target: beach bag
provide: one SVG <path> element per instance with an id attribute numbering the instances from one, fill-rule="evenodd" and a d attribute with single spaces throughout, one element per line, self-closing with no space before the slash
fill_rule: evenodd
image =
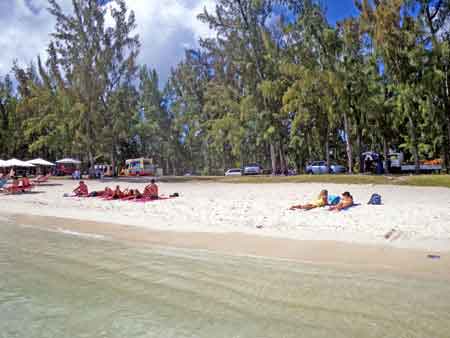
<path id="1" fill-rule="evenodd" d="M 340 197 L 337 195 L 329 195 L 328 198 L 328 204 L 331 205 L 337 205 L 340 201 Z"/>
<path id="2" fill-rule="evenodd" d="M 368 203 L 370 205 L 380 205 L 382 204 L 381 197 L 380 195 L 375 193 L 374 195 L 373 193 Z"/>

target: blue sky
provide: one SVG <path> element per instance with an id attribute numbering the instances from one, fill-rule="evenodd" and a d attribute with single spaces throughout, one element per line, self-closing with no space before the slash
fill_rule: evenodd
<path id="1" fill-rule="evenodd" d="M 215 4 L 215 0 L 127 0 L 127 6 L 135 12 L 138 26 L 137 30 L 142 44 L 139 62 L 157 69 L 163 82 L 166 79 L 171 69 L 183 58 L 185 48 L 196 48 L 199 37 L 212 36 L 207 26 L 197 20 L 197 16 L 205 7 L 212 10 Z M 22 65 L 28 64 L 39 55 L 45 58 L 46 50 L 55 22 L 46 10 L 48 0 L 0 0 L 0 25 L 2 29 L 2 35 L 0 39 L 0 78 L 10 71 L 14 58 Z M 348 16 L 358 14 L 352 0 L 323 0 L 326 7 L 329 19 L 332 24 Z M 71 0 L 58 0 L 64 10 L 70 11 L 71 6 Z"/>
<path id="2" fill-rule="evenodd" d="M 354 4 L 354 0 L 326 0 L 324 2 L 327 8 L 327 14 L 330 22 L 334 23 L 346 17 L 351 16 L 355 16 L 358 14 L 356 8 Z"/>

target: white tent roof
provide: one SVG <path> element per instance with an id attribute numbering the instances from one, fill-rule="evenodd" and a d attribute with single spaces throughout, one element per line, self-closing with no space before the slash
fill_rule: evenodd
<path id="1" fill-rule="evenodd" d="M 56 163 L 67 164 L 79 164 L 82 162 L 80 161 L 75 159 L 69 158 L 63 158 L 65 159 L 57 160 Z"/>
<path id="2" fill-rule="evenodd" d="M 6 161 L 0 159 L 0 167 L 2 167 L 5 163 Z"/>
<path id="3" fill-rule="evenodd" d="M 6 161 L 0 166 L 5 167 L 34 167 L 34 165 L 30 163 L 25 162 L 17 159 L 11 159 Z"/>
<path id="4" fill-rule="evenodd" d="M 41 166 L 54 166 L 55 164 L 48 161 L 44 160 L 40 158 L 39 158 L 31 160 L 25 162 L 30 163 L 34 165 Z"/>

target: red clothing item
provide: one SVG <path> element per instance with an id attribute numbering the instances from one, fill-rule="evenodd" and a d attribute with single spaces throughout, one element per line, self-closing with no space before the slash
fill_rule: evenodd
<path id="1" fill-rule="evenodd" d="M 144 191 L 144 196 L 155 198 L 158 198 L 159 194 L 158 187 L 156 184 L 151 184 L 147 186 Z"/>
<path id="2" fill-rule="evenodd" d="M 77 196 L 87 196 L 89 195 L 88 190 L 87 184 L 81 183 L 79 185 L 74 191 Z"/>

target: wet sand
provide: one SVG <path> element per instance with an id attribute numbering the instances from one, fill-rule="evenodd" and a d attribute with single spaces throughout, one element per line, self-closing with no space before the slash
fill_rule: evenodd
<path id="1" fill-rule="evenodd" d="M 321 241 L 274 238 L 249 234 L 235 233 L 182 232 L 153 230 L 139 227 L 64 218 L 20 214 L 8 216 L 15 224 L 39 228 L 43 230 L 54 231 L 76 236 L 90 236 L 96 238 L 105 238 L 143 245 L 202 250 L 240 256 L 255 256 L 288 260 L 314 265 L 335 267 L 352 271 L 384 272 L 407 276 L 450 281 L 450 255 L 446 252 L 394 248 L 388 246 L 355 244 L 333 241 Z"/>

